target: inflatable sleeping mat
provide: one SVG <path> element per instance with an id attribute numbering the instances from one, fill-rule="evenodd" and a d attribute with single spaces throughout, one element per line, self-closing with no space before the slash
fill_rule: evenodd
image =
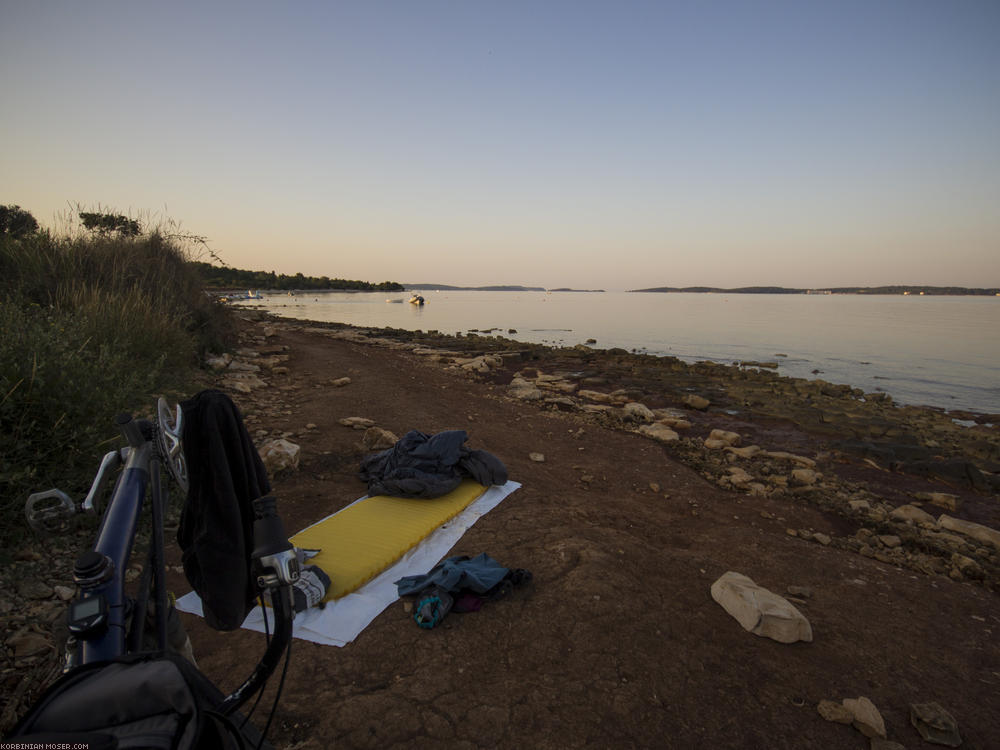
<path id="1" fill-rule="evenodd" d="M 454 517 L 485 492 L 487 488 L 468 478 L 458 488 L 443 496 L 431 499 L 418 499 L 383 496 L 366 497 L 294 535 L 290 540 L 295 547 L 321 551 L 306 562 L 321 567 L 331 577 L 331 585 L 324 601 L 330 601 L 351 593 L 394 563 L 429 534 Z"/>

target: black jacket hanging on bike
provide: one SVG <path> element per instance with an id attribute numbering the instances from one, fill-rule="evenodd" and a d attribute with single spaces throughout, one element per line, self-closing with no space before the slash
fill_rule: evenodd
<path id="1" fill-rule="evenodd" d="M 189 479 L 189 493 L 182 513 L 177 539 L 183 553 L 183 566 L 187 579 L 201 598 L 206 622 L 216 630 L 231 630 L 239 627 L 252 607 L 256 594 L 250 560 L 253 549 L 253 500 L 271 491 L 267 473 L 235 405 L 227 395 L 217 390 L 204 390 L 181 404 L 183 415 L 183 444 Z"/>

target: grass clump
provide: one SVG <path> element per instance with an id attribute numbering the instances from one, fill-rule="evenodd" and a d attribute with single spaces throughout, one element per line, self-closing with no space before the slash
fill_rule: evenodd
<path id="1" fill-rule="evenodd" d="M 0 511 L 10 522 L 0 525 L 0 544 L 8 543 L 24 533 L 27 525 L 17 522 L 29 493 L 57 486 L 78 500 L 86 492 L 102 454 L 120 444 L 112 419 L 121 412 L 149 414 L 158 393 L 189 395 L 202 351 L 224 349 L 229 329 L 227 310 L 205 294 L 183 246 L 156 233 L 139 237 L 96 235 L 56 236 L 44 231 L 24 237 L 0 235 L 0 424 Z"/>

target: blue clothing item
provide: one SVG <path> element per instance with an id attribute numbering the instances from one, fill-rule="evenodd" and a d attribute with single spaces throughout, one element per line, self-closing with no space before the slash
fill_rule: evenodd
<path id="1" fill-rule="evenodd" d="M 480 594 L 485 594 L 504 579 L 510 571 L 486 554 L 482 553 L 474 558 L 466 556 L 455 556 L 446 559 L 434 567 L 427 574 L 403 577 L 395 582 L 399 596 L 406 596 L 416 594 L 431 586 L 436 586 L 452 594 L 462 590 L 468 590 Z"/>

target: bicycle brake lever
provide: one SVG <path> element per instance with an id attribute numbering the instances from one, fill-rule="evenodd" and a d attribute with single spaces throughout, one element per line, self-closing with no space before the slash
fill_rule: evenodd
<path id="1" fill-rule="evenodd" d="M 101 462 L 100 466 L 89 491 L 81 507 L 82 512 L 95 513 L 99 512 L 97 505 L 100 497 L 103 492 L 106 482 L 111 471 L 118 468 L 122 462 L 121 454 L 117 451 L 111 451 L 106 453 Z"/>

